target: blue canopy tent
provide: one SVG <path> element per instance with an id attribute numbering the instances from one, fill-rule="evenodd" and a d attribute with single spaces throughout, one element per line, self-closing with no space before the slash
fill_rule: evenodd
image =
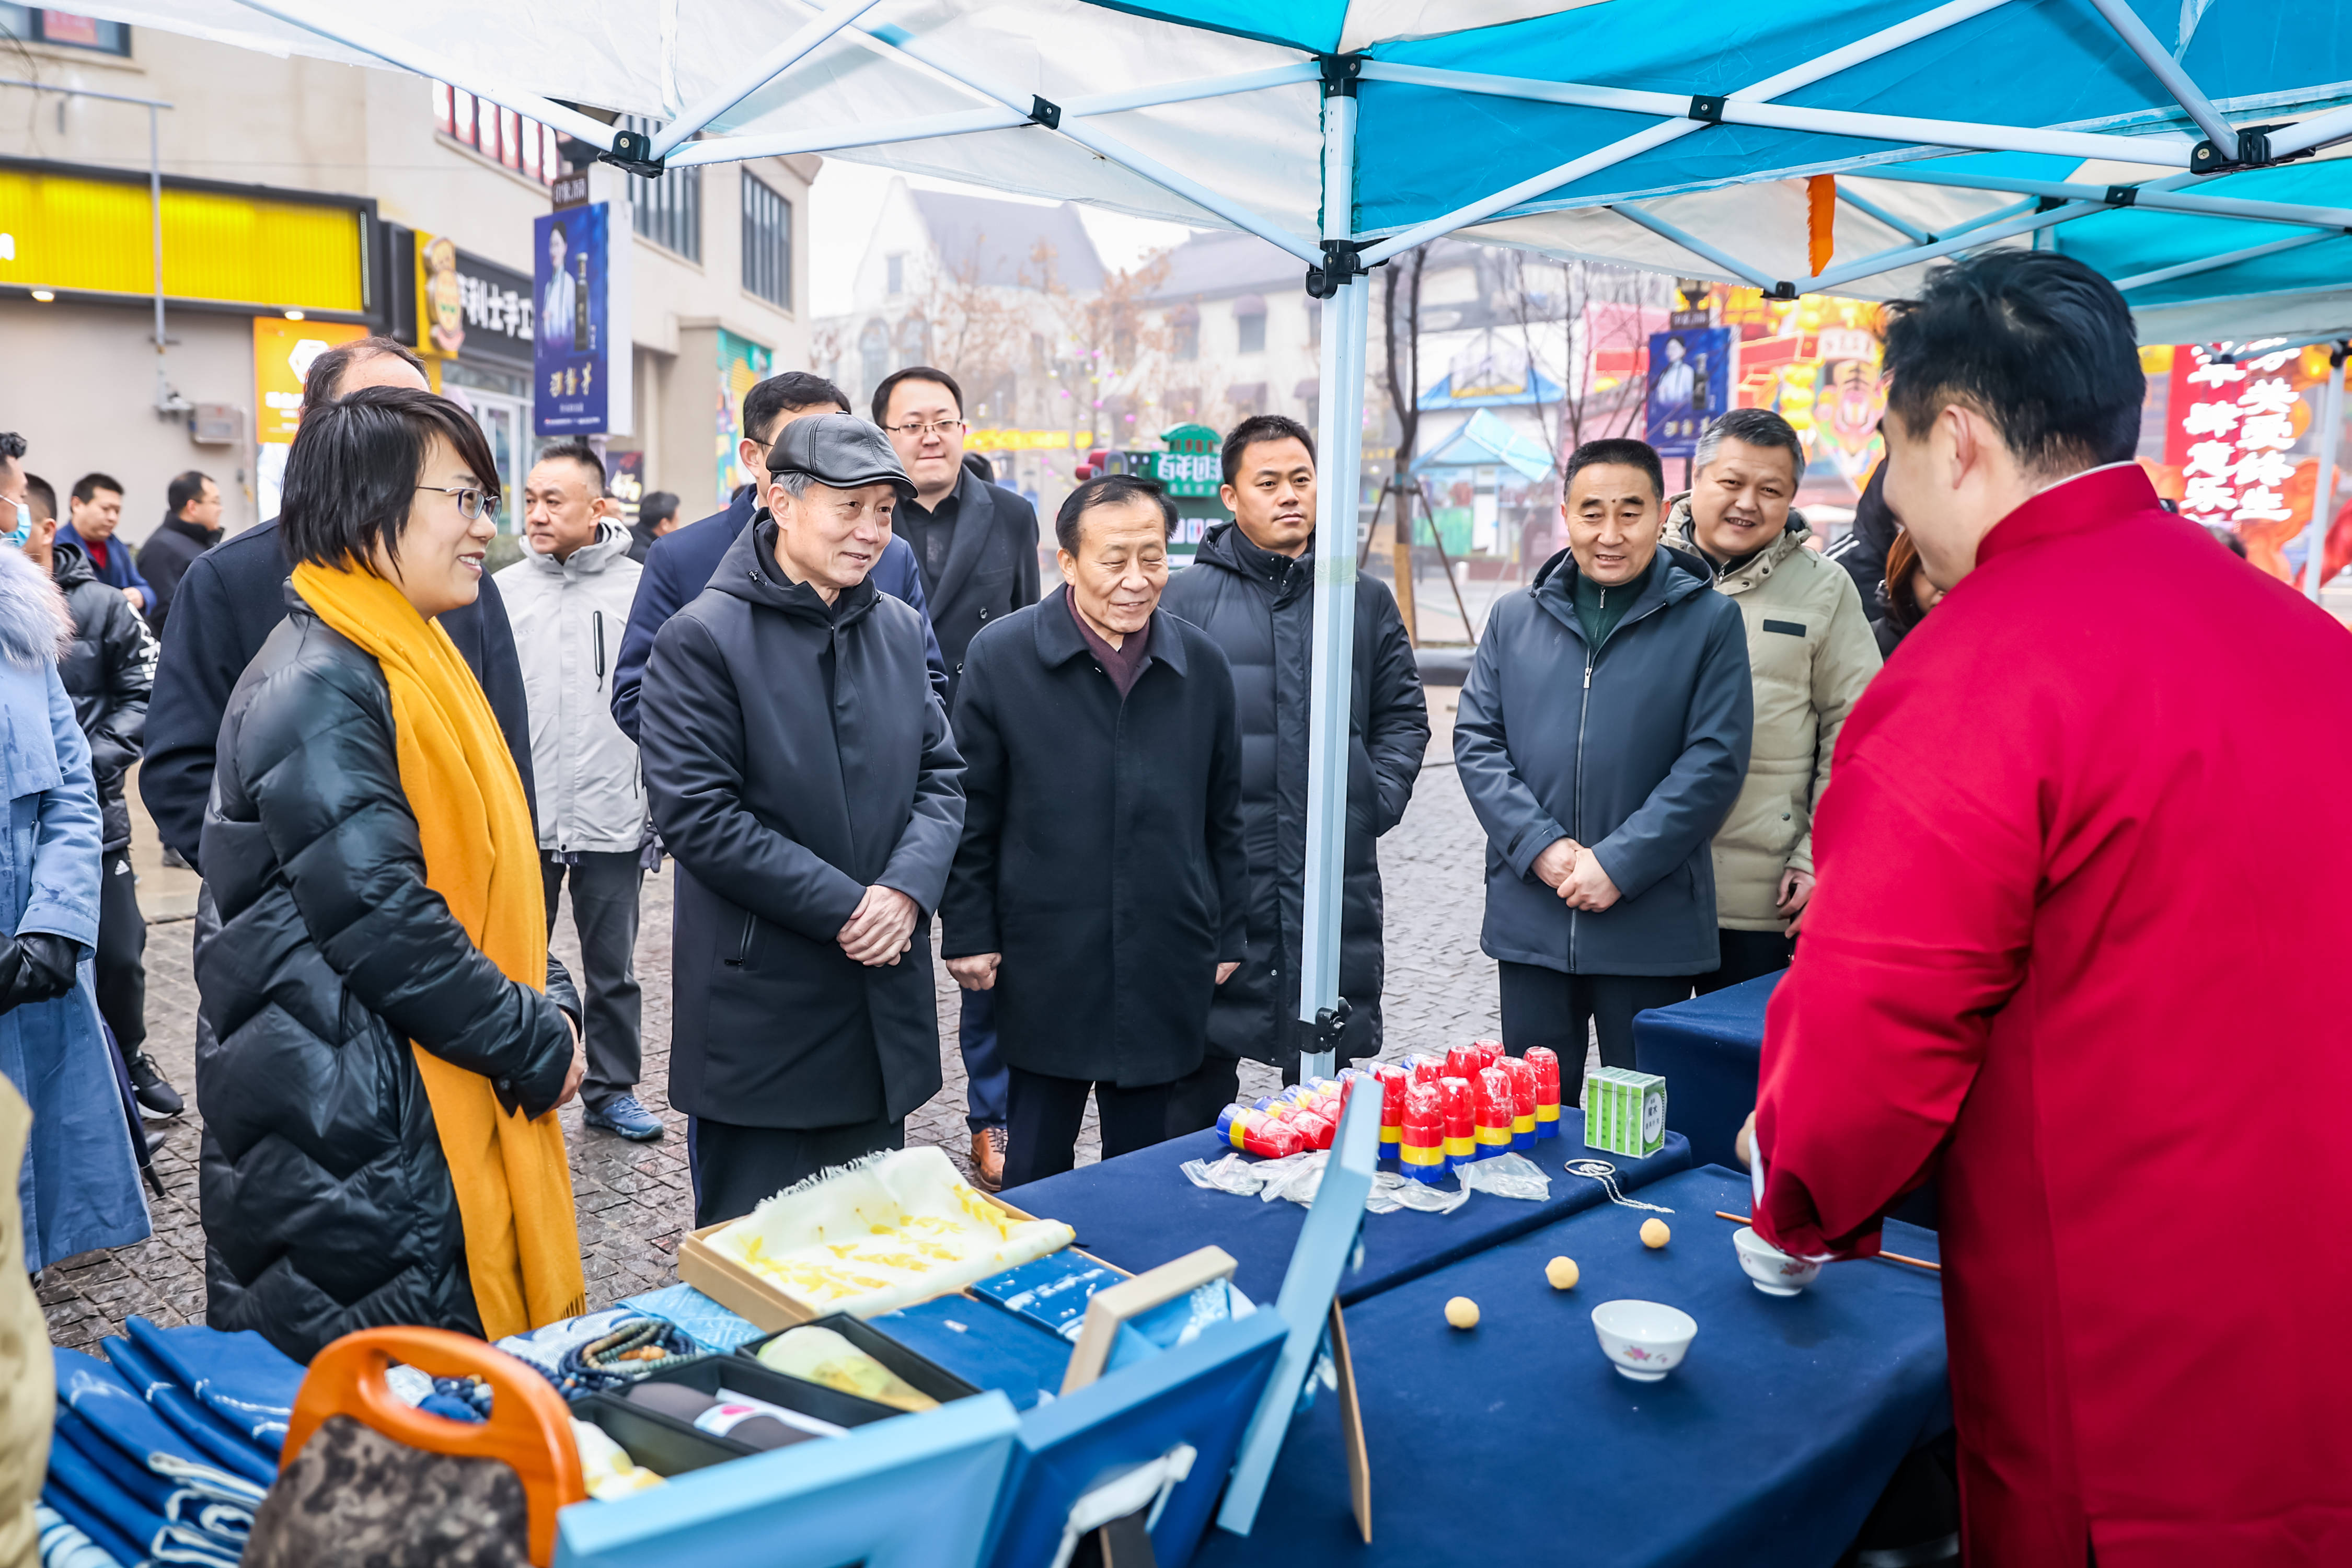
<path id="1" fill-rule="evenodd" d="M 2082 255 L 2126 288 L 2149 340 L 2331 337 L 2352 326 L 2352 174 L 2327 151 L 2352 135 L 2352 36 L 2331 0 L 1807 0 L 1769 6 L 1705 0 L 579 0 L 555 10 L 530 0 L 415 0 L 391 9 L 349 0 L 81 0 L 109 19 L 431 75 L 560 130 L 633 172 L 807 151 L 1168 219 L 1247 229 L 1299 258 L 1307 290 L 1324 300 L 1317 620 L 1302 1016 L 1312 1023 L 1334 1005 L 1369 268 L 1442 235 L 1757 285 L 1887 298 L 1915 287 L 1929 261 L 1989 245 L 2053 245 Z M 1810 274 L 1803 175 L 1840 175 L 1839 258 Z M 650 118 L 657 132 L 618 131 L 579 103 Z"/>
<path id="2" fill-rule="evenodd" d="M 1551 454 L 1543 447 L 1483 408 L 1453 435 L 1413 461 L 1412 467 L 1414 473 L 1468 467 L 1507 467 L 1529 482 L 1539 481 L 1554 470 Z"/>

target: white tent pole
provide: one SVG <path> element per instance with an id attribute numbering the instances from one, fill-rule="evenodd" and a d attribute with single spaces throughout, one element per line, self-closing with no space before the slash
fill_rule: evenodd
<path id="1" fill-rule="evenodd" d="M 892 125 L 843 125 L 832 129 L 724 135 L 689 143 L 668 158 L 667 167 L 679 168 L 741 161 L 754 158 L 859 148 L 1013 128 L 1031 124 L 1030 116 L 1010 109 L 988 107 L 902 121 Z"/>
<path id="2" fill-rule="evenodd" d="M 1894 214 L 1841 184 L 1836 193 L 1839 200 L 1918 244 L 1929 243 L 1939 237 Z"/>
<path id="3" fill-rule="evenodd" d="M 1768 292 L 1777 289 L 1780 281 L 1677 226 L 1630 203 L 1615 205 L 1607 209 L 1712 263 L 1727 273 Z"/>
<path id="4" fill-rule="evenodd" d="M 1418 225 L 1366 249 L 1362 258 L 1368 268 L 1417 245 L 1477 223 L 1534 197 L 1704 128 L 1706 121 L 1681 118 L 1653 126 L 1474 203 Z M 1937 6 L 1738 91 L 1730 98 L 1751 102 L 1792 90 L 1999 7 L 2009 0 L 1949 0 Z"/>
<path id="5" fill-rule="evenodd" d="M 2344 230 L 2331 229 L 2288 237 L 2113 280 L 2117 290 L 2126 291 L 2224 268 L 2236 264 L 2344 237 Z"/>
<path id="6" fill-rule="evenodd" d="M 1343 280 L 1325 303 L 1321 347 L 1307 782 L 1298 1015 L 1310 1037 L 1321 1012 L 1338 1006 L 1352 684 L 1358 518 L 1370 275 L 1360 272 Z M 1323 97 L 1323 236 L 1338 241 L 1353 237 L 1356 100 L 1349 91 L 1331 90 Z M 1301 1079 L 1331 1074 L 1334 1052 L 1301 1050 Z"/>
<path id="7" fill-rule="evenodd" d="M 2198 175 L 2173 175 L 2136 184 L 2110 186 L 2018 179 L 1885 164 L 1852 172 L 1854 178 L 2035 195 L 2074 201 L 2090 201 L 2189 215 L 2231 217 L 2305 226 L 2352 227 L 2352 208 L 2325 207 L 2200 195 L 2177 188 L 2202 179 Z M 2129 193 L 2129 202 L 2108 202 L 2110 195 Z"/>
<path id="8" fill-rule="evenodd" d="M 665 159 L 719 116 L 756 92 L 878 3 L 880 0 L 840 0 L 715 91 L 688 107 L 653 139 L 650 155 L 656 160 Z"/>
<path id="9" fill-rule="evenodd" d="M 1946 237 L 1932 244 L 1881 252 L 1818 275 L 1807 283 L 1811 292 L 1828 292 L 1851 281 L 1943 257 L 1993 241 L 2049 227 L 2108 210 L 2098 203 L 2074 203 L 2042 213 L 2024 215 L 2003 223 L 1988 226 L 1959 237 Z"/>
<path id="10" fill-rule="evenodd" d="M 2338 342 L 2331 353 L 2332 369 L 2322 404 L 2320 445 L 2312 518 L 2305 537 L 2305 592 L 2313 604 L 2319 603 L 2324 584 L 2321 575 L 2324 565 L 2326 539 L 2331 521 L 2330 510 L 2336 481 L 2339 440 L 2342 428 L 2347 356 L 2344 345 Z"/>
<path id="11" fill-rule="evenodd" d="M 1320 66 L 1312 60 L 1303 62 L 1224 77 L 1137 88 L 1124 91 L 1074 99 L 1062 105 L 1065 116 L 1094 116 L 1236 94 L 1318 80 Z"/>
<path id="12" fill-rule="evenodd" d="M 2334 110 L 2301 121 L 2269 135 L 2268 140 L 2273 158 L 2284 158 L 2308 149 L 2317 148 L 2352 136 L 2352 106 Z"/>
<path id="13" fill-rule="evenodd" d="M 2089 0 L 2124 42 L 2189 115 L 2226 161 L 2234 161 L 2238 153 L 2238 134 L 2168 51 L 2164 47 L 2126 0 Z"/>
<path id="14" fill-rule="evenodd" d="M 540 96 L 498 85 L 398 36 L 339 12 L 330 15 L 309 0 L 240 0 L 247 7 L 422 76 L 447 83 L 605 151 L 612 149 L 615 128 Z"/>

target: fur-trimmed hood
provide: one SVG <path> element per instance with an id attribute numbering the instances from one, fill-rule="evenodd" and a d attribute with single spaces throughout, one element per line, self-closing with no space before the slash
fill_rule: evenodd
<path id="1" fill-rule="evenodd" d="M 37 668 L 42 662 L 55 664 L 71 642 L 74 627 L 63 596 L 50 577 L 16 548 L 0 548 L 0 657 L 22 668 Z"/>

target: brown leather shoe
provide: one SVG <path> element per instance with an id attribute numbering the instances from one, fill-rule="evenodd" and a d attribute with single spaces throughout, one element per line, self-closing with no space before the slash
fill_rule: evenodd
<path id="1" fill-rule="evenodd" d="M 1002 1190 L 1007 1139 L 1006 1129 L 1002 1125 L 992 1125 L 977 1131 L 972 1134 L 971 1159 L 974 1170 L 974 1184 L 982 1191 L 992 1194 Z"/>

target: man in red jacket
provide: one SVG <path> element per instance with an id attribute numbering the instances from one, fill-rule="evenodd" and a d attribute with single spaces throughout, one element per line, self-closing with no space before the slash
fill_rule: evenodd
<path id="1" fill-rule="evenodd" d="M 1918 300 L 1890 306 L 1887 499 L 1946 597 L 1858 703 L 1842 736 L 1815 838 L 1822 876 L 1795 966 L 1771 1002 L 1755 1137 L 1759 1233 L 1805 1256 L 1874 1254 L 1882 1211 L 1930 1175 L 1940 1178 L 1943 1280 L 1969 1561 L 2005 1568 L 2352 1563 L 2352 1177 L 2344 1129 L 2352 1097 L 2352 1022 L 2342 957 L 2352 839 L 2272 805 L 2352 779 L 2352 634 L 2161 506 L 2133 458 L 2144 388 L 2127 307 L 2105 279 L 2056 252 L 2001 251 L 1939 270 Z"/>

